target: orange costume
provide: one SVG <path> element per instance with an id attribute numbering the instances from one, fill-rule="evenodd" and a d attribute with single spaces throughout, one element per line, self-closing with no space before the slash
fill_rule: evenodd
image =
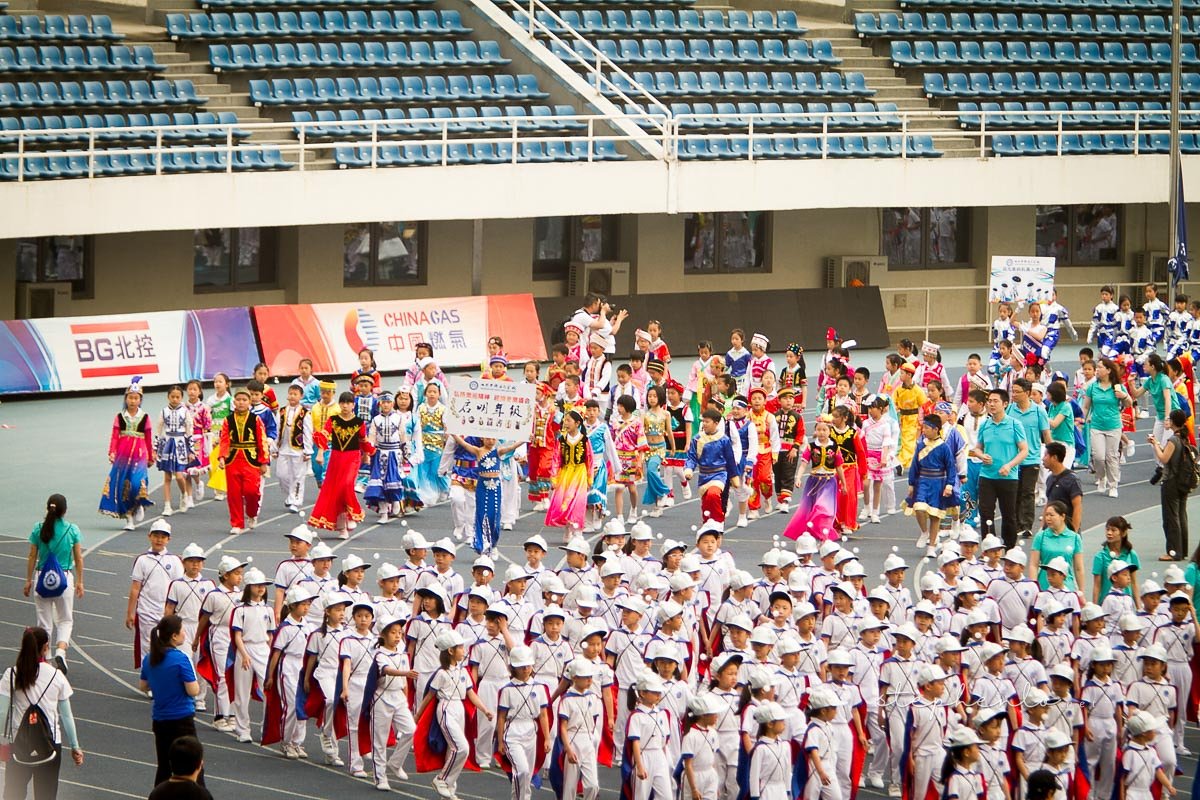
<path id="1" fill-rule="evenodd" d="M 774 463 L 778 459 L 781 447 L 777 418 L 765 407 L 761 412 L 749 411 L 749 417 L 754 427 L 757 438 L 757 456 L 751 472 L 750 480 L 753 492 L 748 502 L 749 510 L 759 510 L 765 503 L 769 505 L 773 493 Z M 752 398 L 756 393 L 765 396 L 765 392 L 758 387 L 750 391 Z"/>

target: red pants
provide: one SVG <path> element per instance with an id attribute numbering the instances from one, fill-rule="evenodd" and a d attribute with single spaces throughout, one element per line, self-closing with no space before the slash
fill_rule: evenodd
<path id="1" fill-rule="evenodd" d="M 701 488 L 701 506 L 703 521 L 712 520 L 723 523 L 725 519 L 725 511 L 723 499 L 723 486 L 715 483 L 706 483 Z"/>
<path id="2" fill-rule="evenodd" d="M 857 463 L 843 463 L 842 467 L 844 480 L 843 487 L 839 492 L 838 496 L 836 520 L 841 530 L 854 531 L 858 529 L 858 503 L 861 492 L 861 486 Z"/>
<path id="3" fill-rule="evenodd" d="M 769 504 L 773 491 L 773 461 L 771 452 L 758 454 L 750 478 L 753 492 L 748 502 L 749 509 L 757 510 L 762 506 L 764 497 Z"/>
<path id="4" fill-rule="evenodd" d="M 260 509 L 262 477 L 259 467 L 252 465 L 242 457 L 226 465 L 227 497 L 231 527 L 245 528 L 246 517 L 256 518 Z"/>
<path id="5" fill-rule="evenodd" d="M 528 497 L 530 501 L 536 503 L 548 499 L 550 494 L 551 482 L 555 472 L 555 450 L 550 447 L 529 446 L 527 459 L 528 467 Z"/>

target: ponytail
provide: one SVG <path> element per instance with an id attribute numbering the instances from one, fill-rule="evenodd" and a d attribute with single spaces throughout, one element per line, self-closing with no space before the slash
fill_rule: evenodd
<path id="1" fill-rule="evenodd" d="M 339 588 L 345 587 L 348 581 L 345 571 L 340 571 L 337 575 L 337 580 Z"/>
<path id="2" fill-rule="evenodd" d="M 172 614 L 163 617 L 150 633 L 149 638 L 149 666 L 156 666 L 164 660 L 168 652 L 172 648 L 171 639 L 182 630 L 182 619 L 177 615 Z"/>
<path id="3" fill-rule="evenodd" d="M 65 514 L 67 507 L 66 498 L 61 494 L 56 493 L 49 497 L 46 504 L 46 515 L 41 526 L 39 535 L 41 543 L 48 545 L 54 538 L 56 530 L 56 524 Z"/>
<path id="4" fill-rule="evenodd" d="M 42 654 L 49 642 L 49 635 L 45 629 L 36 626 L 25 628 L 22 637 L 13 672 L 13 681 L 16 688 L 27 690 L 35 684 L 38 677 Z"/>

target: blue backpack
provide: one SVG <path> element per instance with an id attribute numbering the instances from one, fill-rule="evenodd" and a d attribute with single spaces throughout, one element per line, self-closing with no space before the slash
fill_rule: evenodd
<path id="1" fill-rule="evenodd" d="M 38 577 L 35 588 L 37 595 L 45 599 L 52 599 L 60 597 L 65 591 L 67 587 L 67 576 L 56 556 L 51 552 L 44 563 Z"/>

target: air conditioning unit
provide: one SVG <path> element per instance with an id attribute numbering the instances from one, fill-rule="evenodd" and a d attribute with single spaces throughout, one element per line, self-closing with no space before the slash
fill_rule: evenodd
<path id="1" fill-rule="evenodd" d="M 55 316 L 56 303 L 70 301 L 72 288 L 70 282 L 30 283 L 18 283 L 16 315 L 18 319 L 26 319 L 49 318 Z"/>
<path id="2" fill-rule="evenodd" d="M 576 297 L 591 293 L 599 294 L 608 297 L 630 294 L 629 266 L 628 262 L 583 262 L 575 261 L 570 264 L 567 287 L 567 296 Z"/>
<path id="3" fill-rule="evenodd" d="M 825 258 L 825 289 L 867 286 L 872 284 L 872 273 L 876 271 L 887 271 L 888 264 L 886 256 L 849 256 L 830 256 Z"/>
<path id="4" fill-rule="evenodd" d="M 1169 272 L 1167 266 L 1167 262 L 1170 256 L 1167 251 L 1141 251 L 1136 253 L 1134 267 L 1134 281 L 1139 284 L 1150 283 L 1166 284 L 1169 280 Z"/>

